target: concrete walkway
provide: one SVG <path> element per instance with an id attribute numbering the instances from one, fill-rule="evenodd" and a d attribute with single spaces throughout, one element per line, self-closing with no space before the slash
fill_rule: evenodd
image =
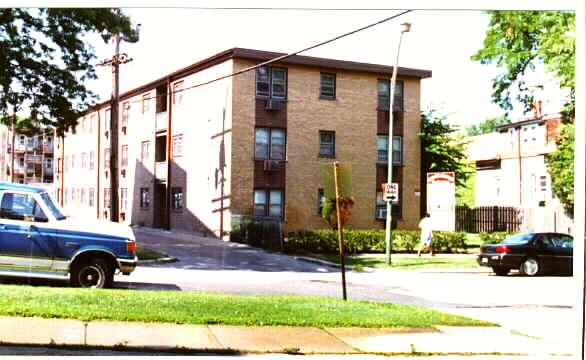
<path id="1" fill-rule="evenodd" d="M 352 354 L 361 353 L 408 354 L 417 353 L 475 355 L 487 354 L 500 355 L 558 356 L 571 355 L 575 349 L 570 349 L 566 346 L 512 333 L 503 328 L 489 327 L 439 327 L 435 329 L 413 330 L 390 329 L 328 328 L 324 329 L 297 327 L 257 327 L 229 326 L 99 321 L 85 322 L 76 320 L 9 317 L 0 317 L 0 342 L 4 344 L 41 345 L 61 345 L 134 349 L 191 351 L 196 352 L 206 351 L 256 353 Z"/>

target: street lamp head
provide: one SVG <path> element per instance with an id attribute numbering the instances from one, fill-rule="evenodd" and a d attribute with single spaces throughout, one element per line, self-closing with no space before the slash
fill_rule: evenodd
<path id="1" fill-rule="evenodd" d="M 411 26 L 411 24 L 409 23 L 405 23 L 401 24 L 402 28 L 401 32 L 403 33 L 408 32 L 410 32 Z"/>

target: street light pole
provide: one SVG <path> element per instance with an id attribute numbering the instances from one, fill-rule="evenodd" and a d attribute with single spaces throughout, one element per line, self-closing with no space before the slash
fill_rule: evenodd
<path id="1" fill-rule="evenodd" d="M 410 31 L 411 25 L 410 23 L 404 23 L 400 34 L 395 63 L 392 74 L 389 92 L 390 93 L 389 106 L 388 150 L 387 161 L 387 183 L 392 184 L 392 174 L 393 160 L 392 156 L 393 140 L 393 115 L 394 99 L 396 79 L 397 75 L 400 51 L 403 34 Z M 391 266 L 391 249 L 392 245 L 391 240 L 391 223 L 392 217 L 391 213 L 392 207 L 392 201 L 386 201 L 386 221 L 385 234 L 386 256 L 386 264 Z"/>

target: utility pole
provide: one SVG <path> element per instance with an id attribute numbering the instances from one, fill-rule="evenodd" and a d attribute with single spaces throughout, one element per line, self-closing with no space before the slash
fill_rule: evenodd
<path id="1" fill-rule="evenodd" d="M 395 63 L 393 70 L 390 86 L 389 93 L 390 100 L 389 109 L 388 149 L 388 156 L 387 163 L 388 161 L 387 183 L 392 185 L 392 173 L 393 159 L 392 155 L 393 141 L 393 116 L 394 98 L 396 79 L 398 71 L 399 56 L 403 34 L 410 31 L 411 24 L 407 23 L 404 23 L 400 34 Z M 385 229 L 386 261 L 386 265 L 391 265 L 391 250 L 392 244 L 391 239 L 392 201 L 386 201 L 386 225 Z"/>
<path id="2" fill-rule="evenodd" d="M 119 145 L 118 138 L 119 89 L 119 66 L 134 60 L 124 53 L 120 54 L 120 42 L 127 39 L 117 33 L 111 38 L 114 44 L 114 54 L 112 58 L 102 61 L 98 66 L 112 66 L 112 88 L 110 118 L 110 207 L 110 221 L 115 222 L 119 222 L 119 198 L 118 189 L 119 185 L 118 176 L 118 149 Z M 136 30 L 138 34 L 139 23 Z"/>

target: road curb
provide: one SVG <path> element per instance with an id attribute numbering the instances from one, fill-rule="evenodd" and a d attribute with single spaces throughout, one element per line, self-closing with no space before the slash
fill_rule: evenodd
<path id="1" fill-rule="evenodd" d="M 341 268 L 341 265 L 336 263 L 324 260 L 301 256 L 294 256 L 293 258 L 300 261 L 328 266 L 339 268 Z M 375 269 L 367 267 L 363 267 L 362 266 L 361 271 L 354 270 L 352 266 L 346 264 L 345 269 L 346 271 L 363 272 L 373 272 L 376 270 Z"/>
<path id="2" fill-rule="evenodd" d="M 172 257 L 165 257 L 167 258 L 162 258 L 150 260 L 139 260 L 138 262 L 138 266 L 150 265 L 159 264 L 163 264 L 172 263 L 180 261 L 178 258 Z"/>

